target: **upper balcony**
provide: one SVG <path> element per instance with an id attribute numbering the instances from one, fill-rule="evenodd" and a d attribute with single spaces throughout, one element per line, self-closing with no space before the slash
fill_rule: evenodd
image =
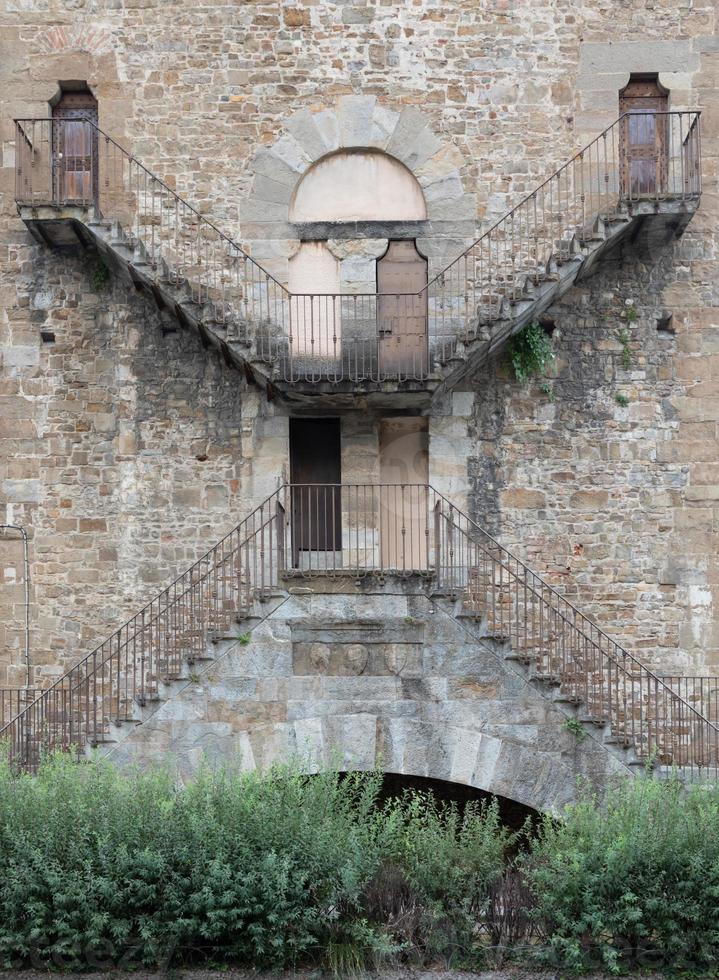
<path id="1" fill-rule="evenodd" d="M 294 402 L 338 408 L 390 405 L 422 410 L 437 390 L 452 387 L 580 279 L 608 249 L 646 222 L 662 235 L 679 233 L 697 208 L 701 190 L 700 114 L 696 111 L 632 112 L 623 115 L 479 237 L 458 258 L 415 292 L 296 294 L 89 119 L 25 119 L 16 121 L 16 201 L 20 215 L 35 238 L 49 246 L 92 245 L 185 325 L 190 325 L 269 392 Z"/>

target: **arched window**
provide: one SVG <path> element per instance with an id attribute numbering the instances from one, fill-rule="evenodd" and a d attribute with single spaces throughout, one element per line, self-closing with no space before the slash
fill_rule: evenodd
<path id="1" fill-rule="evenodd" d="M 297 223 L 316 222 L 396 221 L 425 220 L 427 216 L 426 205 L 421 187 L 412 173 L 396 159 L 380 151 L 366 150 L 343 150 L 321 159 L 310 168 L 296 188 L 290 208 L 290 221 Z"/>

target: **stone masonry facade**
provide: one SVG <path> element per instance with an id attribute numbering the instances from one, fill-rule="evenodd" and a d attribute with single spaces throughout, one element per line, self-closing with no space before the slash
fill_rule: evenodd
<path id="1" fill-rule="evenodd" d="M 167 4 L 157 0 L 0 0 L 0 521 L 26 526 L 30 539 L 32 683 L 45 684 L 86 652 L 206 550 L 288 475 L 287 411 L 119 279 L 106 281 L 93 255 L 51 253 L 34 242 L 15 213 L 13 117 L 47 116 L 61 80 L 86 80 L 98 100 L 99 125 L 282 278 L 298 241 L 287 217 L 292 182 L 332 145 L 370 145 L 405 156 L 433 209 L 424 250 L 433 266 L 452 256 L 618 116 L 618 93 L 633 72 L 658 72 L 673 107 L 702 109 L 704 190 L 701 207 L 680 239 L 659 248 L 631 241 L 549 311 L 557 366 L 542 384 L 519 385 L 499 358 L 445 399 L 430 419 L 430 478 L 652 667 L 665 673 L 719 673 L 719 296 L 716 285 L 719 45 L 715 3 L 666 0 L 517 0 L 384 0 Z M 22 547 L 8 532 L 0 536 L 0 686 L 24 684 Z M 361 468 L 370 421 L 344 417 L 347 459 Z M 346 242 L 335 250 L 372 260 L 382 249 L 375 241 L 368 253 Z M 367 281 L 359 260 L 349 286 Z"/>

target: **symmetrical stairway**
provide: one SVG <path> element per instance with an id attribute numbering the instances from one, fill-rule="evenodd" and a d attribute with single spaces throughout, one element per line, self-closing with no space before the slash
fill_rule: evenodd
<path id="1" fill-rule="evenodd" d="M 407 405 L 424 406 L 436 391 L 454 386 L 589 271 L 617 243 L 646 225 L 658 236 L 679 234 L 697 208 L 701 189 L 699 112 L 680 111 L 650 115 L 658 133 L 656 156 L 636 172 L 627 147 L 629 127 L 636 114 L 622 116 L 485 232 L 418 294 L 293 294 L 238 245 L 92 122 L 41 119 L 16 121 L 16 198 L 20 216 L 37 240 L 56 247 L 79 243 L 94 247 L 182 324 L 192 327 L 251 378 L 287 399 L 309 400 L 319 395 L 349 398 L 360 392 L 378 401 L 399 393 Z M 85 125 L 86 156 L 82 198 L 68 198 L 58 153 L 64 125 Z M 420 334 L 399 358 L 383 359 L 382 338 L 395 329 L 406 330 L 409 322 Z"/>
<path id="2" fill-rule="evenodd" d="M 702 688 L 664 681 L 608 636 L 537 575 L 429 485 L 285 486 L 279 489 L 169 587 L 2 728 L 0 738 L 8 740 L 11 758 L 17 766 L 34 772 L 43 751 L 62 749 L 83 755 L 88 748 L 125 739 L 165 701 L 190 682 L 195 665 L 222 654 L 222 644 L 249 642 L 249 631 L 305 580 L 335 581 L 339 593 L 371 581 L 380 588 L 386 578 L 401 576 L 446 610 L 480 643 L 513 663 L 581 725 L 627 762 L 667 770 L 671 766 L 686 778 L 716 779 L 719 775 L 719 729 L 716 714 L 716 684 Z M 305 513 L 319 517 L 338 512 L 341 516 L 342 548 L 330 551 L 307 543 Z"/>

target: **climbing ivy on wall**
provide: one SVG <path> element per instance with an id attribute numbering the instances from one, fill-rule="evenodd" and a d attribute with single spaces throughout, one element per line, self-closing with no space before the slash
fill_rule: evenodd
<path id="1" fill-rule="evenodd" d="M 554 364 L 554 356 L 550 338 L 537 321 L 529 324 L 511 338 L 507 351 L 509 361 L 514 377 L 521 382 L 525 382 L 544 373 L 546 369 Z"/>

